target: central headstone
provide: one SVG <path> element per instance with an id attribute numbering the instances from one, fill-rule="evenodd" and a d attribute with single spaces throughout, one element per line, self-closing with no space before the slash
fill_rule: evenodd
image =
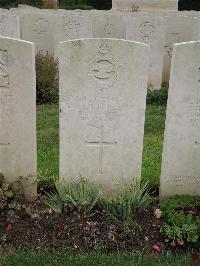
<path id="1" fill-rule="evenodd" d="M 162 199 L 179 194 L 200 195 L 200 165 L 199 161 L 200 157 L 200 42 L 190 42 L 186 43 L 176 44 L 174 50 L 172 60 L 172 65 L 169 92 L 166 121 L 165 137 L 164 141 L 163 158 L 162 166 L 160 195 Z"/>
<path id="2" fill-rule="evenodd" d="M 60 175 L 61 179 L 77 179 L 83 176 L 87 178 L 91 181 L 101 185 L 105 191 L 114 192 L 121 184 L 130 184 L 134 179 L 140 179 L 141 171 L 145 111 L 148 73 L 149 55 L 149 48 L 147 45 L 126 41 L 111 39 L 89 39 L 64 42 L 59 45 L 60 60 Z M 125 52 L 130 56 L 124 57 Z"/>

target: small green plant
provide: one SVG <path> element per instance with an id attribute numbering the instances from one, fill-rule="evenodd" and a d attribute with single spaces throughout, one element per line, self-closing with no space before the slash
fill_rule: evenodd
<path id="1" fill-rule="evenodd" d="M 52 209 L 56 212 L 60 213 L 64 211 L 69 209 L 73 210 L 77 210 L 79 213 L 85 217 L 91 216 L 92 215 L 92 211 L 93 209 L 100 199 L 102 195 L 99 189 L 88 182 L 85 178 L 81 178 L 79 182 L 67 181 L 63 182 L 57 181 L 55 182 L 56 192 L 57 193 L 47 193 L 48 202 Z"/>
<path id="2" fill-rule="evenodd" d="M 165 87 L 164 87 L 159 90 L 153 90 L 155 91 L 148 90 L 147 97 L 147 105 L 165 106 L 167 105 L 168 93 L 168 89 Z"/>
<path id="3" fill-rule="evenodd" d="M 0 174 L 0 211 L 5 211 L 7 214 L 9 210 L 13 210 L 20 211 L 22 208 L 26 210 L 26 206 L 23 202 L 22 189 L 22 185 L 26 178 L 20 177 L 14 182 L 12 183 L 11 184 L 6 181 L 6 179 L 3 174 Z"/>
<path id="4" fill-rule="evenodd" d="M 131 237 L 131 235 L 134 235 L 140 232 L 141 232 L 141 226 L 137 223 L 131 218 L 129 218 L 123 222 L 123 234 L 127 237 Z"/>
<path id="5" fill-rule="evenodd" d="M 50 103 L 50 104 L 58 102 L 59 82 L 58 60 L 53 58 L 53 56 L 49 54 L 43 55 L 42 53 L 38 53 L 36 56 L 36 84 L 37 104 L 39 104 Z"/>
<path id="6" fill-rule="evenodd" d="M 184 196 L 176 196 L 169 199 L 165 201 L 160 204 L 160 208 L 162 212 L 162 215 L 166 222 L 166 224 L 162 227 L 160 231 L 162 235 L 174 245 L 174 246 L 178 244 L 181 245 L 188 243 L 195 243 L 198 241 L 200 234 L 200 196 L 190 196 L 186 195 Z"/>
<path id="7" fill-rule="evenodd" d="M 141 211 L 145 209 L 148 205 L 150 201 L 150 198 L 147 187 L 147 183 L 146 183 L 142 186 L 140 186 L 139 182 L 134 182 L 130 188 L 126 187 L 128 186 L 123 186 L 119 192 L 119 193 L 115 199 L 104 197 L 102 198 L 101 203 L 102 207 L 108 216 L 108 217 L 112 217 L 119 220 L 124 221 L 128 220 L 131 216 L 133 214 L 137 211 Z"/>

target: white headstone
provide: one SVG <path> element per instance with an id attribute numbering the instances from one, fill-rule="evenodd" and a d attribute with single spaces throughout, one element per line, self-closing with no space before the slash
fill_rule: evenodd
<path id="1" fill-rule="evenodd" d="M 176 44 L 174 50 L 172 60 L 172 64 L 167 112 L 163 156 L 162 169 L 160 185 L 160 195 L 162 199 L 178 194 L 200 195 L 200 165 L 199 161 L 200 155 L 200 42 L 190 42 L 186 43 Z"/>
<path id="2" fill-rule="evenodd" d="M 166 31 L 165 44 L 164 61 L 163 72 L 163 81 L 168 83 L 170 76 L 171 60 L 173 48 L 173 45 L 176 43 L 197 40 L 197 28 L 198 24 L 196 19 L 188 16 L 178 16 L 176 12 L 172 14 L 168 14 L 166 21 L 167 27 Z"/>
<path id="3" fill-rule="evenodd" d="M 36 185 L 33 184 L 33 178 L 36 173 L 36 96 L 35 75 L 34 48 L 33 43 L 0 37 L 0 171 L 10 182 L 14 182 L 19 177 L 25 177 L 29 178 L 28 183 L 29 184 L 25 189 L 26 198 L 30 199 L 34 197 L 36 193 Z"/>
<path id="4" fill-rule="evenodd" d="M 83 176 L 87 178 L 91 181 L 101 185 L 105 191 L 112 193 L 122 184 L 129 184 L 135 179 L 140 180 L 141 172 L 145 110 L 149 59 L 149 49 L 148 45 L 128 41 L 112 39 L 89 39 L 85 40 L 80 40 L 64 42 L 59 45 L 60 53 L 60 147 L 60 175 L 61 179 L 77 179 Z"/>
<path id="5" fill-rule="evenodd" d="M 124 11 L 133 12 L 142 11 L 146 11 L 159 10 L 157 11 L 164 10 L 178 10 L 178 0 L 112 0 L 112 9 L 116 11 Z"/>
<path id="6" fill-rule="evenodd" d="M 53 30 L 54 16 L 49 14 L 41 13 L 29 13 L 27 14 L 22 16 L 21 21 L 22 39 L 35 43 L 36 49 L 36 53 L 41 52 L 45 55 L 48 51 L 51 54 L 55 53 L 54 52 L 54 45 Z"/>
<path id="7" fill-rule="evenodd" d="M 141 14 L 143 15 L 138 15 L 131 19 L 127 20 L 126 27 L 126 39 L 129 40 L 138 41 L 144 43 L 149 44 L 151 48 L 150 58 L 149 73 L 149 83 L 148 85 L 149 89 L 161 89 L 162 80 L 163 58 L 164 51 L 165 37 L 165 33 L 166 27 L 165 20 L 159 16 L 150 14 Z"/>
<path id="8" fill-rule="evenodd" d="M 18 39 L 20 39 L 20 27 L 19 18 L 16 16 L 11 15 L 6 12 L 0 12 L 0 36 L 13 38 Z"/>
<path id="9" fill-rule="evenodd" d="M 55 17 L 55 22 L 53 26 L 54 44 L 55 57 L 58 55 L 57 48 L 58 43 L 61 42 L 75 39 L 90 38 L 92 37 L 92 28 L 91 21 L 89 17 L 90 16 L 82 16 L 67 14 L 69 15 L 60 15 Z"/>
<path id="10" fill-rule="evenodd" d="M 125 24 L 121 16 L 117 15 L 103 14 L 100 13 L 100 14 L 92 16 L 92 34 L 93 38 L 110 38 L 125 39 L 126 37 L 126 29 Z"/>

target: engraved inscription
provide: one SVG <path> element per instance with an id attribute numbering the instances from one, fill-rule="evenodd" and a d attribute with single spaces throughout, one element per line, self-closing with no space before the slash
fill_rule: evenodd
<path id="1" fill-rule="evenodd" d="M 3 50 L 0 50 L 0 89 L 3 88 L 7 88 L 9 86 L 9 82 L 8 67 L 8 56 L 7 51 Z"/>
<path id="2" fill-rule="evenodd" d="M 117 144 L 117 142 L 112 142 L 104 141 L 104 126 L 101 125 L 100 127 L 93 126 L 95 127 L 99 130 L 98 139 L 97 141 L 88 141 L 86 140 L 85 142 L 87 146 L 95 147 L 99 148 L 99 157 L 98 162 L 99 160 L 98 169 L 98 175 L 103 175 L 103 158 L 104 148 L 107 147 L 111 147 Z"/>
<path id="3" fill-rule="evenodd" d="M 147 22 L 143 22 L 140 26 L 140 37 L 142 41 L 143 39 L 143 41 L 148 43 L 151 42 L 151 41 L 153 37 L 154 31 L 155 33 L 155 29 L 154 24 L 153 26 L 150 22 L 146 21 Z"/>
<path id="4" fill-rule="evenodd" d="M 6 28 L 5 24 L 1 19 L 0 22 L 0 34 L 4 34 L 6 32 Z"/>
<path id="5" fill-rule="evenodd" d="M 49 22 L 44 18 L 40 18 L 36 20 L 34 24 L 34 32 L 39 36 L 45 36 L 49 31 Z"/>
<path id="6" fill-rule="evenodd" d="M 132 4 L 131 8 L 131 12 L 138 12 L 139 10 L 139 6 L 135 4 Z"/>
<path id="7" fill-rule="evenodd" d="M 174 175 L 170 177 L 166 180 L 166 183 L 177 187 L 181 187 L 179 188 L 189 185 L 199 185 L 200 183 L 200 177 L 194 176 L 186 176 L 178 175 Z"/>
<path id="8" fill-rule="evenodd" d="M 189 103 L 189 111 L 188 109 L 189 118 L 190 122 L 195 122 L 200 120 L 200 98 L 193 98 L 195 99 L 191 99 Z"/>
<path id="9" fill-rule="evenodd" d="M 79 23 L 78 19 L 75 18 L 65 21 L 64 28 L 65 34 L 68 38 L 72 39 L 70 38 L 75 38 L 80 37 L 80 21 Z"/>
<path id="10" fill-rule="evenodd" d="M 74 109 L 78 102 L 80 103 L 77 112 L 78 112 L 78 116 L 82 121 L 86 121 L 90 124 L 95 125 L 98 127 L 103 124 L 116 125 L 119 123 L 120 117 L 123 113 L 123 112 L 127 112 L 133 107 L 127 101 L 123 102 L 120 98 L 114 97 L 91 96 L 83 97 L 71 96 L 66 99 L 65 100 L 66 107 L 69 111 Z"/>

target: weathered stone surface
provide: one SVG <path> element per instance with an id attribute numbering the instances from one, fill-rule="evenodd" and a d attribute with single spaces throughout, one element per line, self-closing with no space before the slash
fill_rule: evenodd
<path id="1" fill-rule="evenodd" d="M 6 12 L 0 12 L 0 36 L 13 38 L 20 39 L 20 29 L 19 18 L 16 16 L 11 15 Z"/>
<path id="2" fill-rule="evenodd" d="M 36 173 L 36 96 L 35 75 L 34 48 L 33 43 L 0 37 L 0 172 L 4 174 L 7 179 L 11 182 L 15 181 L 19 176 L 29 177 L 28 184 L 30 185 L 25 188 L 25 193 L 28 199 L 32 199 L 36 193 L 36 185 L 33 185 L 33 177 Z"/>
<path id="3" fill-rule="evenodd" d="M 148 85 L 149 89 L 161 89 L 162 79 L 163 60 L 165 40 L 165 33 L 166 27 L 165 20 L 159 16 L 151 14 L 144 14 L 138 15 L 128 20 L 126 24 L 126 39 L 129 40 L 138 41 L 144 43 L 149 44 L 151 48 L 150 58 L 149 73 L 149 83 Z"/>
<path id="4" fill-rule="evenodd" d="M 160 195 L 162 199 L 178 194 L 200 195 L 200 165 L 199 161 L 200 155 L 200 76 L 200 42 L 190 42 L 175 45 L 172 61 L 171 77 L 170 81 L 169 96 L 167 110 L 166 124 L 163 155 L 162 170 L 160 184 Z"/>
<path id="5" fill-rule="evenodd" d="M 54 18 L 55 22 L 53 25 L 54 43 L 54 47 L 55 55 L 56 57 L 58 53 L 57 50 L 57 45 L 61 42 L 75 39 L 90 38 L 92 37 L 92 28 L 91 21 L 89 17 L 90 16 L 82 16 L 78 15 L 74 15 L 70 13 L 70 14 L 57 16 Z"/>
<path id="6" fill-rule="evenodd" d="M 126 39 L 126 27 L 124 22 L 121 16 L 117 15 L 104 14 L 100 13 L 101 14 L 95 15 L 92 18 L 92 34 L 93 38 L 109 38 Z"/>
<path id="7" fill-rule="evenodd" d="M 35 43 L 36 49 L 36 53 L 40 52 L 44 54 L 48 53 L 53 54 L 54 52 L 54 43 L 53 30 L 54 16 L 44 12 L 39 13 L 31 12 L 25 15 L 22 15 L 21 19 L 21 23 L 22 39 Z"/>
<path id="8" fill-rule="evenodd" d="M 171 61 L 172 56 L 173 46 L 176 43 L 191 41 L 197 40 L 197 31 L 198 23 L 196 19 L 192 17 L 186 16 L 177 16 L 178 12 L 173 12 L 175 13 L 168 14 L 166 18 L 166 25 L 167 25 L 165 41 L 164 63 L 163 72 L 163 80 L 164 82 L 168 82 L 170 77 Z"/>
<path id="9" fill-rule="evenodd" d="M 149 47 L 146 45 L 128 41 L 112 39 L 89 39 L 85 40 L 80 40 L 64 42 L 59 45 L 60 77 L 60 179 L 77 179 L 81 176 L 87 177 L 91 181 L 101 185 L 104 190 L 110 193 L 114 192 L 121 184 L 129 184 L 135 179 L 140 179 L 141 170 L 145 109 L 148 73 L 149 57 Z M 126 54 L 130 56 L 123 56 Z"/>
<path id="10" fill-rule="evenodd" d="M 147 11 L 158 10 L 156 11 L 165 10 L 178 10 L 178 0 L 112 0 L 112 9 L 114 10 L 132 12 L 143 11 Z"/>

